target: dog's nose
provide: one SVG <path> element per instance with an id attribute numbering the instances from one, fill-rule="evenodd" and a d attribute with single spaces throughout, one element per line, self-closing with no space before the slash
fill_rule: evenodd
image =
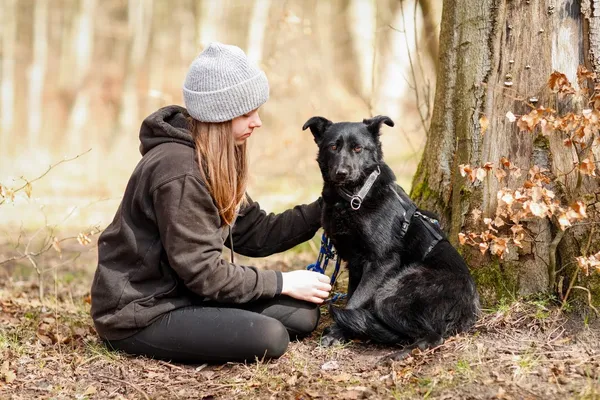
<path id="1" fill-rule="evenodd" d="M 336 171 L 336 178 L 339 179 L 343 179 L 347 178 L 349 172 L 348 169 L 342 168 L 341 168 Z"/>

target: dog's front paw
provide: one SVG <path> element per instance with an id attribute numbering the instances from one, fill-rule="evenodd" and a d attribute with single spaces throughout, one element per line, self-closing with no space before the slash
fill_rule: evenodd
<path id="1" fill-rule="evenodd" d="M 410 348 L 411 349 L 404 349 L 400 351 L 389 354 L 380 358 L 376 363 L 378 365 L 388 365 L 392 363 L 392 361 L 402 361 L 406 359 L 413 354 L 414 353 L 412 353 L 414 349 Z"/>
<path id="2" fill-rule="evenodd" d="M 342 344 L 343 340 L 333 335 L 327 335 L 322 337 L 321 342 L 321 346 L 324 347 L 330 347 Z"/>
<path id="3" fill-rule="evenodd" d="M 347 340 L 339 328 L 334 326 L 330 326 L 325 329 L 322 336 L 321 341 L 321 347 L 330 347 L 342 344 Z"/>

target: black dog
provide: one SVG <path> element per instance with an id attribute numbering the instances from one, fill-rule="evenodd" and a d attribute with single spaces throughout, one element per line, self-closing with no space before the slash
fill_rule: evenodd
<path id="1" fill-rule="evenodd" d="M 325 232 L 332 241 L 339 256 L 346 261 L 349 274 L 348 301 L 345 309 L 330 307 L 335 323 L 327 330 L 322 340 L 322 345 L 329 346 L 353 337 L 369 338 L 381 343 L 407 345 L 404 350 L 390 357 L 400 359 L 416 347 L 423 349 L 441 344 L 444 338 L 470 328 L 476 320 L 479 310 L 479 299 L 473 280 L 463 259 L 448 241 L 440 227 L 434 214 L 418 210 L 415 204 L 395 181 L 395 175 L 384 161 L 379 137 L 381 122 L 393 127 L 393 121 L 384 115 L 356 123 L 345 122 L 334 123 L 322 117 L 311 117 L 303 127 L 303 131 L 309 127 L 319 148 L 317 160 L 324 180 L 322 195 L 324 202 L 322 221 Z"/>

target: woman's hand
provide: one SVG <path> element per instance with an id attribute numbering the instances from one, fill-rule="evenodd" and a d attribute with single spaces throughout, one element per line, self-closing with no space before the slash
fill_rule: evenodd
<path id="1" fill-rule="evenodd" d="M 317 272 L 305 270 L 298 270 L 296 271 L 286 272 L 282 273 L 283 281 L 282 294 L 298 299 L 318 304 L 321 304 L 327 298 L 332 287 L 329 283 L 330 279 L 328 276 Z"/>

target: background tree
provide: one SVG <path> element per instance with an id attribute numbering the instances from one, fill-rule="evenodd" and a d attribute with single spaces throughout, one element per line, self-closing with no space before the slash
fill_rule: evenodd
<path id="1" fill-rule="evenodd" d="M 564 146 L 569 132 L 558 129 L 541 130 L 538 126 L 529 133 L 526 124 L 532 110 L 544 106 L 557 110 L 556 119 L 571 112 L 580 116 L 586 112 L 595 115 L 599 110 L 586 101 L 595 93 L 593 79 L 578 80 L 578 66 L 586 66 L 590 72 L 585 76 L 593 78 L 593 72 L 599 72 L 598 47 L 600 8 L 598 2 L 566 0 L 547 1 L 444 0 L 440 38 L 440 60 L 432 121 L 423 156 L 413 182 L 412 196 L 422 206 L 439 212 L 453 242 L 458 243 L 459 232 L 480 232 L 486 229 L 485 217 L 495 219 L 498 204 L 497 193 L 503 187 L 514 190 L 535 181 L 529 171 L 537 165 L 541 188 L 553 193 L 565 211 L 572 201 L 583 201 L 590 222 L 563 231 L 558 217 L 529 218 L 520 222 L 523 228 L 522 249 L 510 242 L 502 259 L 489 253 L 483 244 L 481 248 L 466 246 L 462 249 L 476 276 L 484 297 L 490 301 L 511 293 L 530 294 L 557 288 L 561 296 L 572 279 L 582 281 L 575 257 L 600 251 L 600 238 L 595 227 L 600 201 L 598 176 L 582 173 L 580 156 L 588 156 L 589 168 L 595 168 L 594 159 L 600 160 L 598 142 L 589 147 L 580 144 L 581 155 L 572 147 Z M 548 79 L 554 71 L 561 71 L 575 88 L 568 96 L 559 93 L 560 81 L 551 90 Z M 483 168 L 489 161 L 488 168 L 506 176 L 484 172 L 473 180 L 462 177 L 459 168 Z M 596 296 L 599 292 L 597 277 L 584 282 Z M 588 135 L 597 135 L 597 120 Z M 589 87 L 589 94 L 581 92 Z"/>

